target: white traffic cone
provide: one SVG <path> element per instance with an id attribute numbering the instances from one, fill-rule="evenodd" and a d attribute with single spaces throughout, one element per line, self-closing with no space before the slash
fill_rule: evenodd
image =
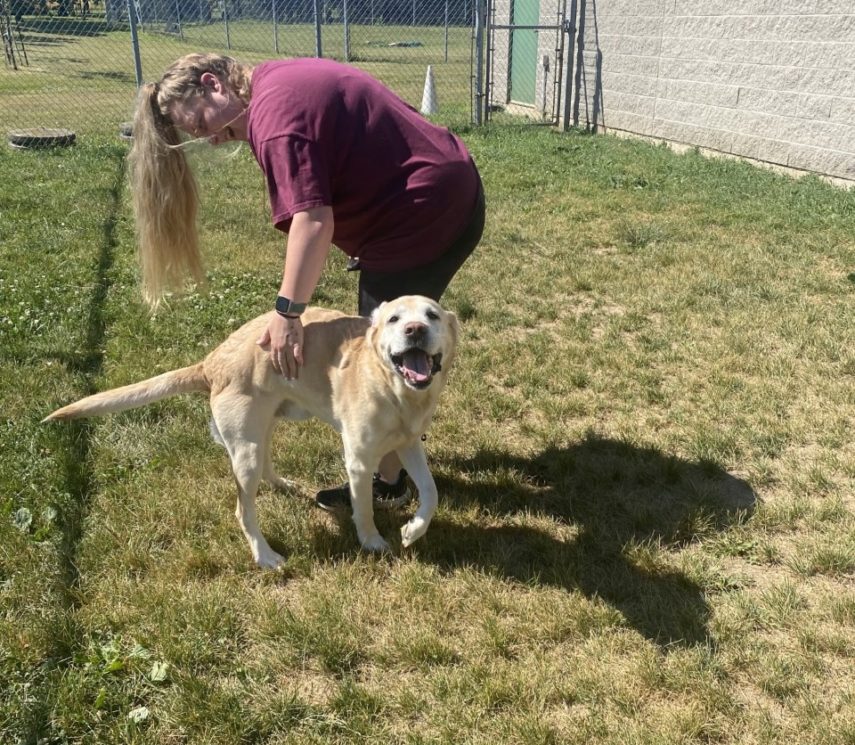
<path id="1" fill-rule="evenodd" d="M 428 65 L 427 70 L 422 101 L 420 110 L 423 115 L 433 115 L 438 113 L 438 106 L 432 65 Z"/>

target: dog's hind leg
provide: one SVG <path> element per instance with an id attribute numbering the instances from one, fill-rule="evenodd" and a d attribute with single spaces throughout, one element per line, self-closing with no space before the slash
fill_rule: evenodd
<path id="1" fill-rule="evenodd" d="M 256 497 L 268 454 L 268 439 L 271 429 L 272 413 L 269 406 L 264 406 L 262 401 L 240 394 L 221 394 L 211 400 L 211 409 L 219 432 L 229 454 L 238 491 L 236 516 L 248 542 L 255 562 L 262 568 L 275 568 L 283 562 L 283 558 L 271 548 L 259 529 L 256 510 Z"/>
<path id="2" fill-rule="evenodd" d="M 292 481 L 283 477 L 276 472 L 271 455 L 272 434 L 276 424 L 276 418 L 273 418 L 270 424 L 266 442 L 265 457 L 263 473 L 263 479 L 274 488 L 282 490 L 295 487 L 297 485 Z"/>
<path id="3" fill-rule="evenodd" d="M 425 534 L 434 515 L 438 501 L 438 495 L 435 483 L 429 469 L 424 448 L 419 440 L 414 445 L 397 451 L 401 461 L 416 485 L 419 495 L 419 507 L 413 518 L 401 528 L 402 541 L 403 547 L 408 547 Z"/>
<path id="4" fill-rule="evenodd" d="M 275 419 L 272 419 L 268 435 L 263 474 L 263 479 L 274 488 L 281 489 L 286 489 L 296 487 L 296 483 L 281 476 L 276 472 L 271 455 L 271 449 L 272 433 L 275 426 Z M 218 429 L 215 419 L 211 418 L 209 425 L 209 429 L 213 440 L 219 445 L 227 449 L 226 443 Z"/>

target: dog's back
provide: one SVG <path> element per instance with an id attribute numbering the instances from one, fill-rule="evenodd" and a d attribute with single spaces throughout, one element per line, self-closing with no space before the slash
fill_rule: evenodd
<path id="1" fill-rule="evenodd" d="M 273 369 L 268 353 L 259 347 L 256 342 L 268 324 L 271 314 L 264 314 L 249 321 L 234 332 L 201 362 L 165 373 L 139 382 L 97 393 L 61 408 L 46 417 L 44 422 L 106 415 L 144 406 L 175 395 L 196 392 L 210 392 L 217 393 L 227 387 L 243 389 L 279 387 L 283 380 Z M 369 323 L 367 319 L 320 308 L 309 308 L 303 317 L 307 361 L 300 375 L 326 377 L 329 366 L 337 364 L 337 358 L 348 341 L 364 335 Z"/>

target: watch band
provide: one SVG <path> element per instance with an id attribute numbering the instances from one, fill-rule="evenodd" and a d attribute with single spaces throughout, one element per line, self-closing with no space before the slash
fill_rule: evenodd
<path id="1" fill-rule="evenodd" d="M 285 317 L 297 317 L 304 312 L 307 306 L 307 303 L 296 303 L 286 297 L 280 295 L 276 298 L 275 309 L 278 314 Z"/>

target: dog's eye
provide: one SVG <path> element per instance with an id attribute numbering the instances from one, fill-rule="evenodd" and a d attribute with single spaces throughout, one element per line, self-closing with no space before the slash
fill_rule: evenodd
<path id="1" fill-rule="evenodd" d="M 439 318 L 439 314 L 432 310 L 428 310 L 426 314 L 428 319 L 433 320 L 438 320 Z"/>
<path id="2" fill-rule="evenodd" d="M 395 315 L 392 316 L 391 316 L 387 319 L 387 323 L 395 323 L 399 320 L 399 316 Z"/>

